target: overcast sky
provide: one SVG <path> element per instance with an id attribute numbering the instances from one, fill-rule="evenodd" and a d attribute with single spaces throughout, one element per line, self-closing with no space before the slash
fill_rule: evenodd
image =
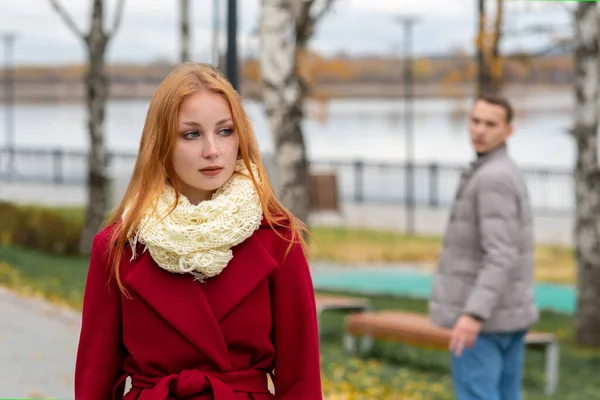
<path id="1" fill-rule="evenodd" d="M 413 48 L 415 53 L 422 54 L 447 53 L 457 48 L 471 49 L 477 25 L 475 0 L 337 0 L 334 10 L 321 21 L 317 32 L 310 44 L 311 48 L 327 54 L 342 52 L 350 54 L 400 54 L 402 41 L 402 28 L 393 20 L 396 15 L 411 14 L 419 16 L 420 22 L 415 26 Z M 61 64 L 82 62 L 84 58 L 83 45 L 71 32 L 50 6 L 49 0 L 0 1 L 0 32 L 14 32 L 17 36 L 14 49 L 17 64 Z M 178 30 L 178 0 L 127 0 L 122 26 L 109 49 L 108 57 L 110 62 L 142 63 L 161 59 L 176 60 L 179 51 Z M 534 24 L 555 24 L 562 33 L 570 33 L 570 13 L 558 3 L 527 0 L 507 0 L 507 29 L 513 30 Z M 213 0 L 190 0 L 192 7 L 192 55 L 196 61 L 211 61 Z M 261 0 L 238 0 L 240 53 L 246 54 L 259 48 L 256 40 L 249 39 L 249 34 L 257 25 Z M 550 42 L 546 35 L 512 35 L 503 42 L 503 50 L 521 48 L 542 48 Z M 91 0 L 60 0 L 82 30 L 88 29 Z M 107 27 L 112 21 L 116 0 L 105 0 L 108 10 L 105 20 Z M 219 0 L 224 5 L 227 0 Z"/>

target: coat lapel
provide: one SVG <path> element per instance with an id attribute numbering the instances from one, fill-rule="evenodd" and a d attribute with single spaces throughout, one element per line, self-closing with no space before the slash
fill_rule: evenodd
<path id="1" fill-rule="evenodd" d="M 259 238 L 260 232 L 256 233 L 233 249 L 233 258 L 219 276 L 207 280 L 203 285 L 204 293 L 212 307 L 215 316 L 218 321 L 222 321 L 229 313 L 249 295 L 278 267 L 278 263 Z"/>
<path id="2" fill-rule="evenodd" d="M 165 271 L 156 265 L 148 252 L 144 252 L 131 272 L 125 279 L 125 284 L 129 287 L 167 322 L 218 366 L 223 370 L 227 370 L 231 368 L 230 360 L 226 343 L 217 321 L 199 283 L 194 281 L 194 276 L 187 274 L 176 274 Z"/>

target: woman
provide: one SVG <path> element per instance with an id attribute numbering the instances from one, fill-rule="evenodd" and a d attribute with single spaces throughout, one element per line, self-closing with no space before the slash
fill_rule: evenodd
<path id="1" fill-rule="evenodd" d="M 252 399 L 322 399 L 314 292 L 304 250 L 304 226 L 277 201 L 262 164 L 255 135 L 235 91 L 220 73 L 206 65 L 187 63 L 178 67 L 162 82 L 151 101 L 132 178 L 122 201 L 106 227 L 94 239 L 84 298 L 81 330 L 75 370 L 75 398 L 79 400 L 122 399 L 127 377 L 131 377 L 131 388 L 124 398 L 128 400 L 204 399 L 227 400 Z M 269 392 L 267 376 L 273 371 L 274 395 Z"/>

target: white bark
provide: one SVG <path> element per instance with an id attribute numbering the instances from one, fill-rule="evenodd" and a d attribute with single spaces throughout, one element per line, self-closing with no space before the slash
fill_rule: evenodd
<path id="1" fill-rule="evenodd" d="M 303 102 L 305 87 L 298 70 L 298 54 L 303 50 L 314 31 L 315 25 L 331 6 L 332 0 L 319 1 L 320 8 L 316 8 L 314 0 L 262 0 L 260 23 L 260 65 L 263 84 L 263 98 L 275 143 L 276 161 L 278 169 L 277 177 L 279 197 L 284 205 L 301 220 L 307 222 L 310 204 L 309 169 L 305 144 L 302 132 Z"/>
<path id="2" fill-rule="evenodd" d="M 308 165 L 305 145 L 301 129 L 302 116 L 302 85 L 297 70 L 297 46 L 294 14 L 289 0 L 263 0 L 260 24 L 260 38 L 261 48 L 260 57 L 261 75 L 264 83 L 263 98 L 275 143 L 276 161 L 278 168 L 278 191 L 282 203 L 299 218 L 306 222 L 309 208 Z"/>
<path id="3" fill-rule="evenodd" d="M 577 158 L 575 170 L 576 205 L 575 234 L 576 255 L 578 267 L 578 290 L 576 340 L 581 346 L 600 346 L 600 272 L 600 170 L 598 166 L 597 141 L 597 134 L 600 109 L 598 87 L 600 72 L 598 61 L 599 53 L 599 23 L 596 2 L 579 2 L 574 14 L 575 20 L 574 87 L 576 100 L 574 136 L 577 146 Z"/>

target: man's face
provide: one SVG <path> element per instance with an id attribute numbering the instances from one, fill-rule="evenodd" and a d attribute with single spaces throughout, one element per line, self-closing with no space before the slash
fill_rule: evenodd
<path id="1" fill-rule="evenodd" d="M 483 100 L 478 100 L 475 104 L 470 115 L 469 130 L 473 147 L 477 153 L 485 153 L 494 149 L 503 144 L 513 131 L 512 125 L 507 122 L 507 117 L 506 110 L 501 106 L 489 103 Z"/>

